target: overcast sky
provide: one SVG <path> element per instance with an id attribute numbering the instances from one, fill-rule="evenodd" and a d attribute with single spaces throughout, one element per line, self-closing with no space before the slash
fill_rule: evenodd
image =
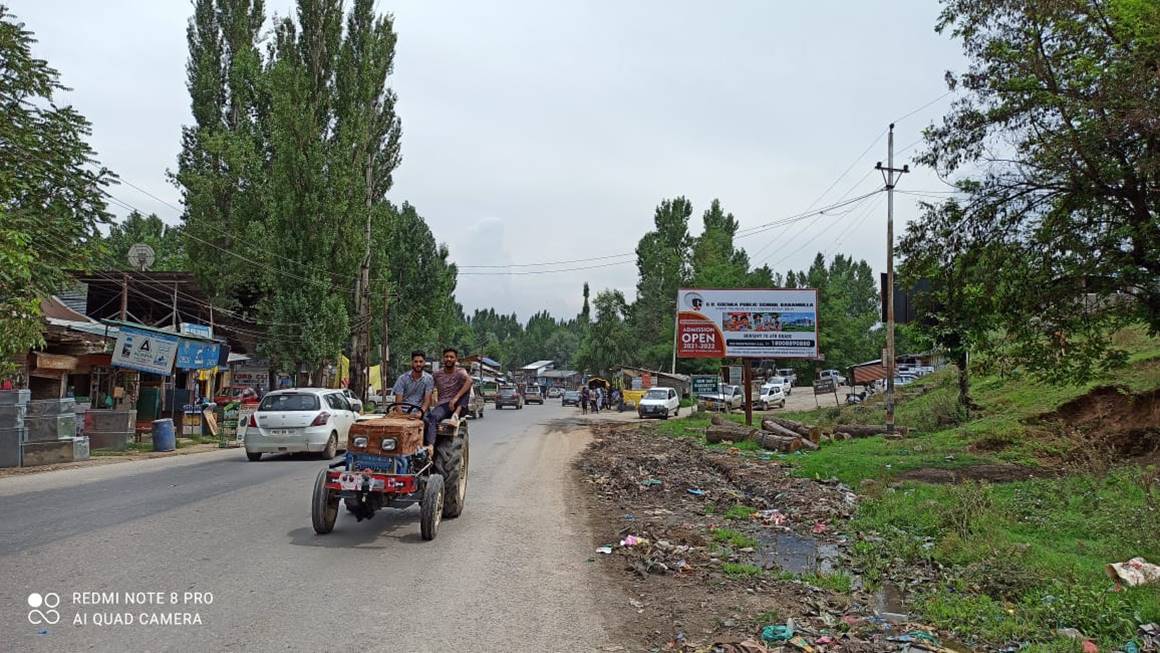
<path id="1" fill-rule="evenodd" d="M 881 187 L 874 163 L 887 157 L 884 136 L 859 161 L 858 157 L 891 122 L 945 94 L 944 71 L 964 68 L 957 44 L 933 31 L 939 5 L 926 0 L 783 2 L 774 0 L 674 1 L 494 1 L 378 0 L 378 11 L 394 13 L 399 37 L 394 85 L 403 126 L 403 161 L 390 197 L 414 204 L 461 266 L 521 264 L 591 258 L 630 252 L 651 224 L 654 208 L 662 198 L 685 195 L 694 202 L 693 234 L 700 232 L 700 213 L 717 197 L 745 229 Z M 185 30 L 193 5 L 183 0 L 12 0 L 10 9 L 40 39 L 34 52 L 60 70 L 69 101 L 93 123 L 92 142 L 104 166 L 174 205 L 181 196 L 164 176 L 175 167 L 181 126 L 191 121 L 185 81 Z M 621 265 L 549 274 L 481 275 L 495 269 L 463 267 L 457 297 L 467 310 L 489 306 L 525 317 L 543 308 L 560 317 L 578 312 L 583 282 L 635 293 L 636 269 L 630 257 L 553 266 L 571 268 L 629 261 Z M 877 195 L 844 214 L 815 217 L 741 240 L 756 265 L 767 262 L 780 271 L 806 267 L 817 252 L 853 254 L 884 270 L 886 202 Z M 945 112 L 951 98 L 945 98 L 897 123 L 896 149 L 916 144 L 922 128 Z M 111 191 L 121 200 L 176 223 L 179 212 L 125 185 Z M 932 172 L 919 170 L 901 180 L 899 189 L 946 190 Z M 896 229 L 916 214 L 917 197 L 896 194 Z M 286 15 L 293 0 L 271 0 L 267 10 Z M 850 172 L 819 201 L 819 196 L 852 165 Z M 908 163 L 918 146 L 906 150 L 896 164 Z"/>

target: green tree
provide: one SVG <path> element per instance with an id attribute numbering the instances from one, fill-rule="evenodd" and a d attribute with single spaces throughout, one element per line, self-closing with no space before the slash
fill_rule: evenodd
<path id="1" fill-rule="evenodd" d="M 899 246 L 899 252 L 905 259 L 899 271 L 903 283 L 912 287 L 921 280 L 931 283 L 930 291 L 918 296 L 919 312 L 924 318 L 917 325 L 920 331 L 947 351 L 959 369 L 959 404 L 968 411 L 973 405 L 969 390 L 968 356 L 971 349 L 984 342 L 995 321 L 996 306 L 993 302 L 999 278 L 992 271 L 987 249 L 960 230 L 963 209 L 957 201 L 950 200 L 940 205 L 922 204 L 922 218 L 908 225 L 906 234 Z"/>
<path id="2" fill-rule="evenodd" d="M 726 214 L 722 209 L 718 200 L 714 199 L 710 207 L 703 215 L 703 233 L 694 240 L 691 256 L 692 285 L 696 287 L 713 288 L 738 288 L 747 286 L 750 280 L 749 261 L 745 251 L 734 247 L 734 239 L 739 225 L 732 213 Z"/>
<path id="3" fill-rule="evenodd" d="M 639 349 L 631 353 L 625 352 L 626 359 L 623 363 L 637 362 L 656 369 L 668 367 L 672 353 L 677 291 L 690 277 L 690 252 L 692 241 L 688 231 L 688 222 L 693 210 L 691 202 L 683 197 L 661 201 L 654 214 L 654 229 L 641 238 L 636 250 L 638 271 L 637 298 L 632 311 L 632 331 L 640 345 Z"/>
<path id="4" fill-rule="evenodd" d="M 1160 124 L 1153 118 L 1160 114 L 1160 4 L 1145 0 L 1022 2 L 1014 0 L 946 0 L 936 29 L 960 40 L 970 64 L 964 75 L 947 77 L 951 88 L 963 91 L 942 123 L 927 130 L 927 150 L 919 159 L 943 175 L 965 171 L 976 176 L 958 184 L 965 195 L 954 228 L 1009 256 L 988 272 L 999 277 L 996 299 L 1003 307 L 995 324 L 1005 332 L 1004 343 L 1032 370 L 1056 380 L 1089 378 L 1091 372 L 1121 362 L 1124 356 L 1109 343 L 1111 330 L 1129 321 L 1142 320 L 1156 333 L 1160 328 Z"/>
<path id="5" fill-rule="evenodd" d="M 185 243 L 180 226 L 166 224 L 155 214 L 145 216 L 133 210 L 124 220 L 112 224 L 108 234 L 102 241 L 105 258 L 109 265 L 122 269 L 134 269 L 136 265 L 130 263 L 128 256 L 130 247 L 138 242 L 149 245 L 155 251 L 155 260 L 149 269 L 156 271 L 188 271 L 189 263 L 185 250 Z"/>
<path id="6" fill-rule="evenodd" d="M 227 305 L 246 307 L 260 297 L 275 250 L 268 247 L 253 247 L 253 243 L 267 242 L 268 145 L 270 112 L 268 86 L 257 45 L 265 18 L 263 0 L 196 0 L 187 32 L 188 51 L 187 82 L 194 122 L 182 130 L 178 169 L 172 177 L 183 193 L 185 250 L 200 285 L 214 301 Z"/>
<path id="7" fill-rule="evenodd" d="M 89 122 L 71 107 L 58 107 L 53 100 L 57 91 L 65 90 L 55 69 L 31 54 L 33 35 L 0 4 L 0 105 L 4 114 L 0 118 L 0 372 L 9 367 L 11 358 L 42 343 L 40 300 L 69 284 L 68 269 L 87 269 L 97 251 L 98 225 L 109 221 L 103 191 L 114 177 L 97 163 L 87 139 L 90 134 Z"/>
<path id="8" fill-rule="evenodd" d="M 576 365 L 580 371 L 588 373 L 602 373 L 624 362 L 630 355 L 630 350 L 634 347 L 632 337 L 627 328 L 629 321 L 629 307 L 623 293 L 617 290 L 605 290 L 597 294 L 594 302 L 595 318 L 576 355 Z"/>
<path id="9" fill-rule="evenodd" d="M 298 24 L 286 17 L 276 26 L 268 73 L 271 96 L 270 143 L 271 150 L 267 236 L 262 240 L 279 255 L 271 261 L 270 291 L 263 300 L 262 311 L 271 325 L 265 347 L 272 360 L 281 368 L 303 364 L 316 369 L 343 350 L 351 331 L 351 296 L 358 258 L 345 235 L 343 206 L 335 202 L 329 164 L 333 153 L 330 130 L 334 122 L 332 92 L 342 30 L 340 1 L 336 0 L 300 0 L 298 7 Z"/>

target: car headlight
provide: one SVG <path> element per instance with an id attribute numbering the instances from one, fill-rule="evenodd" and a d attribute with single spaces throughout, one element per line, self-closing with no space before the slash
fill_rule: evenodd
<path id="1" fill-rule="evenodd" d="M 368 443 L 367 437 L 360 436 L 354 438 L 353 443 L 354 448 L 366 448 Z"/>
<path id="2" fill-rule="evenodd" d="M 381 449 L 384 451 L 392 451 L 396 449 L 397 445 L 397 438 L 383 438 L 381 441 Z"/>

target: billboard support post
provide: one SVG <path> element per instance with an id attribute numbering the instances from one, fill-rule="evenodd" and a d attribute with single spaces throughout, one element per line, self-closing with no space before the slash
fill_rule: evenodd
<path id="1" fill-rule="evenodd" d="M 753 405 L 752 400 L 752 359 L 748 358 L 743 358 L 743 374 L 746 426 L 752 426 L 753 422 L 752 409 Z"/>

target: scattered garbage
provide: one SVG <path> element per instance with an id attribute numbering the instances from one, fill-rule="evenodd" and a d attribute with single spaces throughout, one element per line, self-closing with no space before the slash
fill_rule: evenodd
<path id="1" fill-rule="evenodd" d="M 811 532 L 815 534 L 822 534 L 826 532 L 828 528 L 827 524 L 823 521 L 819 521 L 812 527 Z"/>
<path id="2" fill-rule="evenodd" d="M 1099 648 L 1091 639 L 1083 641 L 1082 648 L 1083 653 L 1099 653 Z"/>
<path id="3" fill-rule="evenodd" d="M 633 607 L 641 610 L 644 606 L 643 602 L 635 599 L 630 599 L 629 602 Z"/>
<path id="4" fill-rule="evenodd" d="M 809 643 L 805 638 L 798 636 L 788 640 L 789 645 L 805 653 L 814 653 L 815 649 Z"/>
<path id="5" fill-rule="evenodd" d="M 632 547 L 641 544 L 647 543 L 647 540 L 638 537 L 634 535 L 629 535 L 620 541 L 620 545 L 623 547 Z"/>
<path id="6" fill-rule="evenodd" d="M 613 548 L 610 546 L 601 546 L 596 549 L 597 553 L 608 555 L 613 553 Z"/>
<path id="7" fill-rule="evenodd" d="M 784 526 L 787 520 L 786 516 L 777 509 L 767 509 L 758 511 L 754 513 L 752 518 L 765 524 L 779 527 Z"/>
<path id="8" fill-rule="evenodd" d="M 761 637 L 764 642 L 784 642 L 790 640 L 794 635 L 794 631 L 791 625 L 768 625 L 763 628 L 761 632 Z"/>
<path id="9" fill-rule="evenodd" d="M 1071 639 L 1083 639 L 1084 635 L 1077 629 L 1068 627 L 1069 628 L 1060 628 L 1056 630 L 1056 633 L 1061 636 L 1067 637 Z"/>
<path id="10" fill-rule="evenodd" d="M 705 490 L 697 488 L 690 488 L 686 491 L 691 495 L 701 497 L 705 496 L 707 493 Z"/>
<path id="11" fill-rule="evenodd" d="M 1117 591 L 1123 583 L 1131 587 L 1160 582 L 1160 565 L 1149 563 L 1142 557 L 1136 557 L 1125 562 L 1108 564 L 1105 568 L 1107 574 L 1116 584 Z"/>
<path id="12" fill-rule="evenodd" d="M 663 483 L 660 479 L 650 478 L 645 480 L 640 483 L 642 486 L 647 487 L 659 486 L 663 484 Z"/>

